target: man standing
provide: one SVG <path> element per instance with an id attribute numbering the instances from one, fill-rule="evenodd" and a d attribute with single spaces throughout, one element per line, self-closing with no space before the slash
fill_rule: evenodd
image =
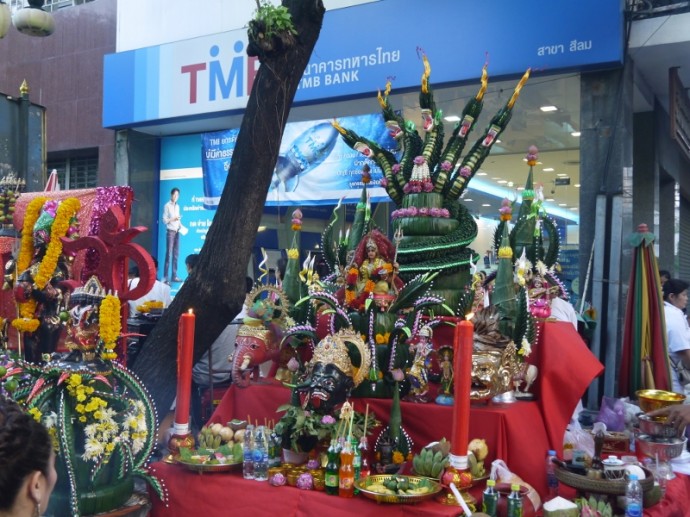
<path id="1" fill-rule="evenodd" d="M 163 222 L 166 226 L 166 250 L 163 274 L 163 282 L 168 283 L 168 278 L 173 282 L 178 282 L 182 281 L 176 275 L 179 250 L 179 233 L 182 226 L 179 206 L 177 202 L 179 197 L 180 190 L 176 187 L 171 190 L 170 199 L 164 206 L 163 217 Z M 169 265 L 171 274 L 169 278 L 168 273 Z"/>

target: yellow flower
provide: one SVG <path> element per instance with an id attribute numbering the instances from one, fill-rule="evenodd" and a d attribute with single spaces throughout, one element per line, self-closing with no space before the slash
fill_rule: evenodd
<path id="1" fill-rule="evenodd" d="M 38 422 L 41 422 L 42 413 L 39 409 L 34 407 L 29 410 L 29 414 Z"/>
<path id="2" fill-rule="evenodd" d="M 70 386 L 74 386 L 75 387 L 82 384 L 82 378 L 80 374 L 71 374 L 69 378 L 68 383 Z"/>
<path id="3" fill-rule="evenodd" d="M 299 257 L 299 250 L 296 248 L 290 248 L 292 249 L 288 249 L 287 252 L 288 259 L 298 259 Z"/>
<path id="4" fill-rule="evenodd" d="M 111 453 L 114 450 L 115 444 L 111 442 L 106 444 L 105 449 L 107 453 Z"/>
<path id="5" fill-rule="evenodd" d="M 80 392 L 76 394 L 77 401 L 82 402 L 84 402 L 86 399 L 87 398 L 86 395 Z"/>
<path id="6" fill-rule="evenodd" d="M 99 311 L 99 326 L 100 336 L 106 350 L 105 356 L 111 356 L 117 340 L 120 334 L 121 328 L 121 324 L 120 303 L 118 298 L 113 295 L 108 295 L 101 303 Z"/>
<path id="7" fill-rule="evenodd" d="M 85 416 L 81 416 L 80 415 L 79 420 L 81 423 L 86 423 L 87 419 Z"/>
<path id="8" fill-rule="evenodd" d="M 85 411 L 85 406 L 82 404 L 77 404 L 75 408 L 75 410 L 79 413 L 84 413 Z"/>
<path id="9" fill-rule="evenodd" d="M 398 451 L 395 451 L 392 457 L 394 465 L 395 464 L 400 464 L 404 461 L 404 457 L 402 453 Z"/>

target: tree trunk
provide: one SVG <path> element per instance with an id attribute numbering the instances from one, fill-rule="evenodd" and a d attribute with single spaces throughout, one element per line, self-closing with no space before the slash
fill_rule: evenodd
<path id="1" fill-rule="evenodd" d="M 197 267 L 184 283 L 172 303 L 153 330 L 137 359 L 134 370 L 149 389 L 161 416 L 170 407 L 175 396 L 177 347 L 177 325 L 180 314 L 192 307 L 196 316 L 194 363 L 200 358 L 227 325 L 239 312 L 244 301 L 246 269 L 259 225 L 287 119 L 296 91 L 319 35 L 325 11 L 322 0 L 283 0 L 282 4 L 289 9 L 297 33 L 296 44 L 290 48 L 279 47 L 272 53 L 260 56 L 261 65 L 256 75 L 236 143 L 227 180 L 213 221 L 201 250 Z"/>

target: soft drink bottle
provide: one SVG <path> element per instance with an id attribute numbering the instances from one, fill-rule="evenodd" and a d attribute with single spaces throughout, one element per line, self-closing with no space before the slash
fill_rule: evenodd
<path id="1" fill-rule="evenodd" d="M 351 498 L 354 494 L 354 466 L 353 468 L 354 453 L 351 445 L 349 441 L 346 441 L 340 455 L 339 480 L 339 490 L 338 495 L 341 497 Z"/>

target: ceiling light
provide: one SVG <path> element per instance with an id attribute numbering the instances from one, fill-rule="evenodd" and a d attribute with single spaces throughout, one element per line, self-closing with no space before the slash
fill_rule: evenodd
<path id="1" fill-rule="evenodd" d="M 558 173 L 557 176 L 560 177 L 568 177 L 568 174 L 564 173 Z"/>
<path id="2" fill-rule="evenodd" d="M 257 230 L 259 232 L 265 231 L 268 228 L 264 225 L 260 226 L 259 226 Z"/>
<path id="3" fill-rule="evenodd" d="M 555 169 L 551 167 L 546 168 L 542 169 L 543 172 L 553 172 Z"/>
<path id="4" fill-rule="evenodd" d="M 507 185 L 512 188 L 514 186 L 514 182 L 510 181 L 509 181 Z"/>
<path id="5" fill-rule="evenodd" d="M 492 205 L 486 203 L 482 204 L 482 207 L 492 207 L 490 206 Z"/>
<path id="6" fill-rule="evenodd" d="M 557 205 L 563 207 L 567 206 L 567 203 L 560 203 Z"/>
<path id="7" fill-rule="evenodd" d="M 571 136 L 575 137 L 579 137 L 581 136 L 581 132 L 579 131 L 573 131 L 572 133 L 571 131 Z"/>
<path id="8" fill-rule="evenodd" d="M 457 122 L 461 120 L 462 119 L 458 116 L 456 115 L 449 115 L 445 117 L 444 116 L 444 120 L 448 122 Z"/>
<path id="9" fill-rule="evenodd" d="M 551 112 L 556 111 L 559 109 L 555 106 L 551 105 L 547 105 L 545 106 L 541 106 L 540 109 L 543 112 Z"/>
<path id="10" fill-rule="evenodd" d="M 497 183 L 500 184 L 505 184 L 509 182 L 506 180 L 498 180 Z"/>
<path id="11" fill-rule="evenodd" d="M 485 172 L 480 172 L 476 173 L 476 176 L 485 176 L 488 174 Z"/>
<path id="12" fill-rule="evenodd" d="M 521 187 L 517 187 L 518 192 L 519 191 L 523 191 L 524 189 L 524 187 L 520 186 Z"/>
<path id="13" fill-rule="evenodd" d="M 503 142 L 499 139 L 497 139 L 496 142 L 497 143 L 499 144 Z"/>
<path id="14" fill-rule="evenodd" d="M 474 199 L 468 198 L 463 198 L 465 202 L 472 202 L 473 200 Z"/>
<path id="15" fill-rule="evenodd" d="M 579 183 L 577 184 L 572 185 L 577 188 L 580 188 L 581 185 Z"/>
<path id="16" fill-rule="evenodd" d="M 570 210 L 575 211 L 579 210 L 578 209 L 578 207 L 570 207 Z"/>
<path id="17" fill-rule="evenodd" d="M 549 202 L 553 202 L 554 200 L 554 198 L 546 198 L 545 201 Z"/>

